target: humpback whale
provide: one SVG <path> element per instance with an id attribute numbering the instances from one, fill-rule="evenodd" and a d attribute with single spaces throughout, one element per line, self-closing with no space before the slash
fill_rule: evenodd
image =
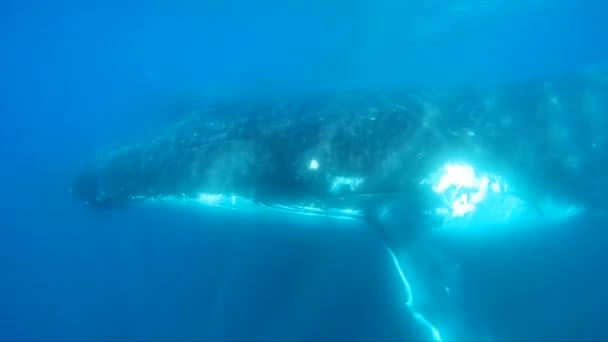
<path id="1" fill-rule="evenodd" d="M 436 88 L 408 88 L 400 90 L 362 90 L 276 101 L 244 101 L 217 103 L 195 112 L 146 141 L 109 150 L 97 156 L 72 179 L 71 191 L 92 207 L 103 208 L 123 207 L 138 203 L 185 202 L 237 210 L 270 210 L 292 214 L 315 215 L 364 221 L 374 228 L 385 242 L 410 296 L 411 288 L 399 263 L 400 253 L 427 233 L 438 229 L 517 224 L 527 225 L 560 223 L 578 216 L 602 213 L 605 208 L 608 185 L 601 165 L 608 165 L 606 123 L 608 111 L 608 66 L 593 65 L 569 74 L 543 80 L 529 80 L 511 84 Z M 440 340 L 439 332 L 416 310 L 416 317 L 431 329 L 433 339 Z"/>

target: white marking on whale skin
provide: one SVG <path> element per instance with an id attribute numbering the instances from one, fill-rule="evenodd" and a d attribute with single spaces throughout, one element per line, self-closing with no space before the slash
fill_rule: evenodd
<path id="1" fill-rule="evenodd" d="M 213 205 L 217 203 L 223 199 L 223 195 L 221 194 L 212 194 L 204 193 L 199 195 L 199 200 L 204 203 L 211 205 Z"/>
<path id="2" fill-rule="evenodd" d="M 318 170 L 319 166 L 319 164 L 317 160 L 316 159 L 312 159 L 309 163 L 309 169 L 312 170 Z"/>
<path id="3" fill-rule="evenodd" d="M 355 192 L 359 186 L 363 183 L 364 179 L 361 177 L 349 177 L 339 176 L 333 178 L 332 183 L 330 187 L 330 193 L 337 193 L 346 187 L 350 192 Z"/>

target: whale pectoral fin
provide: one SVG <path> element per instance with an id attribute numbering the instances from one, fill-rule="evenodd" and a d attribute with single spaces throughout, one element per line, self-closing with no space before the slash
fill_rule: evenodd
<path id="1" fill-rule="evenodd" d="M 440 333 L 441 327 L 447 324 L 452 324 L 455 317 L 450 314 L 453 293 L 459 289 L 457 283 L 460 265 L 456 260 L 442 249 L 433 229 L 435 222 L 416 202 L 409 201 L 405 198 L 394 198 L 390 199 L 368 204 L 365 210 L 365 218 L 371 229 L 375 231 L 386 246 L 403 287 L 406 294 L 406 304 L 408 308 L 425 329 L 429 331 L 429 337 L 436 341 L 441 340 Z"/>
<path id="2" fill-rule="evenodd" d="M 395 267 L 396 272 L 403 284 L 403 288 L 407 296 L 406 305 L 414 316 L 429 333 L 429 337 L 439 342 L 446 327 L 449 332 L 453 326 L 458 324 L 457 307 L 454 295 L 458 293 L 458 278 L 460 266 L 456 260 L 442 251 L 433 244 L 434 240 L 424 237 L 411 243 L 405 248 L 396 250 L 388 249 Z"/>
<path id="3" fill-rule="evenodd" d="M 370 203 L 366 206 L 364 211 L 365 219 L 372 229 L 376 231 L 390 248 L 394 250 L 405 248 L 432 228 L 430 224 L 427 216 L 418 205 L 418 203 L 410 201 L 408 198 L 398 197 L 392 197 Z"/>

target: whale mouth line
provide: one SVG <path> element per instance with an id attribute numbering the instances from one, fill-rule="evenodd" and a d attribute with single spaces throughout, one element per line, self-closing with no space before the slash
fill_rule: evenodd
<path id="1" fill-rule="evenodd" d="M 248 213 L 264 213 L 262 212 L 291 214 L 314 217 L 324 217 L 342 220 L 359 221 L 364 221 L 364 210 L 356 207 L 343 207 L 337 206 L 325 207 L 314 203 L 308 204 L 294 204 L 272 203 L 259 202 L 249 198 L 237 195 L 217 193 L 201 193 L 198 197 L 185 195 L 179 196 L 170 195 L 149 197 L 143 196 L 133 196 L 130 198 L 134 201 L 147 204 L 166 204 L 180 206 L 190 206 L 195 207 L 224 209 Z"/>

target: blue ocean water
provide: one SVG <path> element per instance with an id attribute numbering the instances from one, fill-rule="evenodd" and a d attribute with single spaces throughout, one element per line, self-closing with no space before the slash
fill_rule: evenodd
<path id="1" fill-rule="evenodd" d="M 559 75 L 590 64 L 608 60 L 606 9 L 605 1 L 509 1 L 453 0 L 420 2 L 380 1 L 289 2 L 269 1 L 184 2 L 138 1 L 126 2 L 0 1 L 0 88 L 2 184 L 0 250 L 0 340 L 198 340 L 202 339 L 389 340 L 420 339 L 423 330 L 404 308 L 402 286 L 380 242 L 364 230 L 327 228 L 317 224 L 281 222 L 220 221 L 188 211 L 151 208 L 100 213 L 80 204 L 66 191 L 69 177 L 82 161 L 103 147 L 135 142 L 210 100 L 250 97 L 279 98 L 351 89 L 432 85 L 491 84 Z M 607 339 L 605 304 L 607 242 L 602 222 L 591 222 L 526 236 L 486 236 L 475 239 L 444 238 L 436 242 L 467 266 L 459 277 L 459 291 L 452 296 L 459 320 L 445 327 L 438 326 L 447 339 L 532 340 Z"/>

